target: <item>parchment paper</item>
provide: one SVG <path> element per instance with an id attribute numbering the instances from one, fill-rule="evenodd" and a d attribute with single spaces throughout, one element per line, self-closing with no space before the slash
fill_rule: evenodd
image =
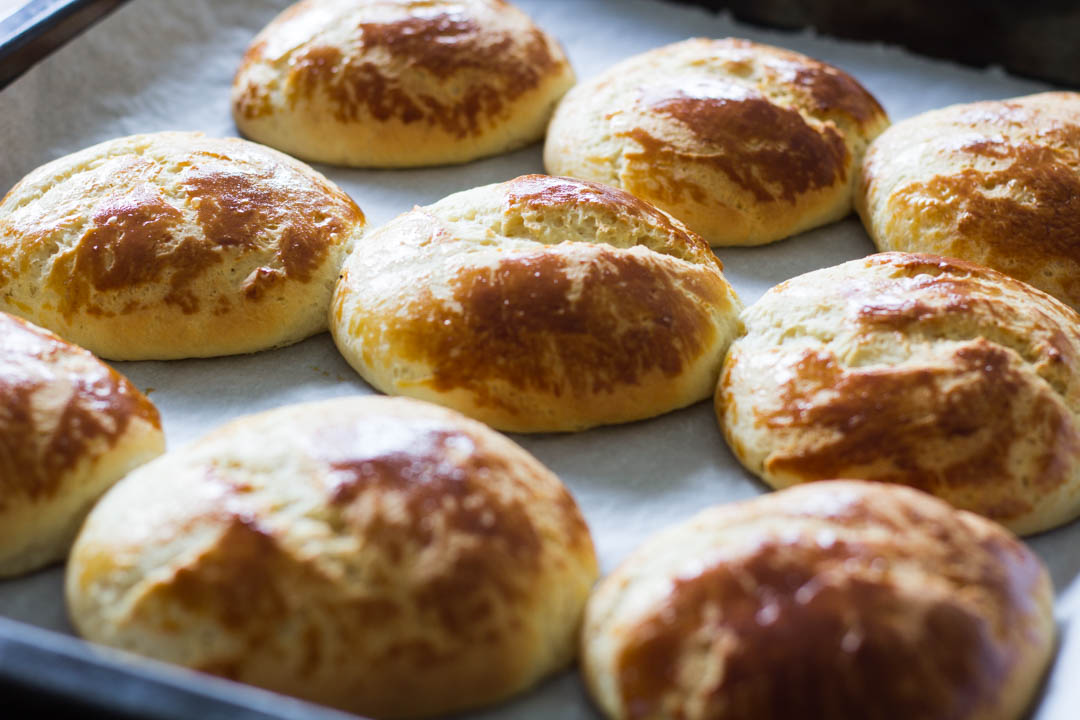
<path id="1" fill-rule="evenodd" d="M 232 75 L 248 42 L 289 0 L 191 1 L 143 0 L 130 3 L 29 72 L 0 94 L 0 193 L 40 164 L 98 142 L 133 133 L 175 129 L 200 130 L 213 135 L 236 135 L 227 100 Z M 570 486 L 591 525 L 605 573 L 648 535 L 709 505 L 761 494 L 767 488 L 739 467 L 719 434 L 709 402 L 652 420 L 569 435 L 514 436 Z M 561 39 L 581 79 L 590 77 L 624 57 L 691 36 L 738 36 L 790 48 L 832 63 L 854 74 L 883 104 L 893 120 L 952 103 L 1014 96 L 1051 89 L 1043 84 L 1011 77 L 996 69 L 980 71 L 916 57 L 895 48 L 822 39 L 810 33 L 780 33 L 747 26 L 698 9 L 646 0 L 516 0 L 537 22 Z M 288 348 L 246 356 L 179 362 L 116 363 L 116 367 L 150 395 L 162 412 L 169 446 L 173 450 L 230 418 L 294 402 L 372 391 L 339 356 L 327 334 Z M 364 171 L 316 166 L 353 196 L 375 227 L 417 204 L 428 204 L 454 191 L 543 170 L 539 144 L 508 155 L 461 166 L 409 171 Z M 1080 522 L 1028 540 L 1050 568 L 1058 595 L 1056 610 L 1061 632 L 1061 650 L 1033 716 L 1039 720 L 1076 720 L 1080 713 Z M 718 250 L 728 277 L 748 305 L 775 283 L 804 272 L 866 255 L 875 249 L 854 217 L 763 248 Z M 61 596 L 61 570 L 53 569 L 0 585 L 0 614 L 70 634 Z M 512 702 L 474 717 L 597 718 L 575 673 L 568 671 Z"/>

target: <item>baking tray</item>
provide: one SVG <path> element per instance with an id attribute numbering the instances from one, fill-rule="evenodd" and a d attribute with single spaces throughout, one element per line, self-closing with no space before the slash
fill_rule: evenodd
<path id="1" fill-rule="evenodd" d="M 0 2 L 0 89 L 6 86 L 51 52 L 82 32 L 127 0 L 30 0 L 5 17 L 3 13 L 4 7 Z"/>
<path id="2" fill-rule="evenodd" d="M 144 0 L 126 5 L 0 91 L 0 193 L 37 165 L 91 144 L 127 133 L 194 128 L 215 135 L 235 135 L 227 100 L 232 72 L 250 38 L 289 0 L 248 0 L 241 2 Z M 7 707 L 13 699 L 87 716 L 168 718 L 213 717 L 305 718 L 342 717 L 339 713 L 225 681 L 89 645 L 71 636 L 60 593 L 62 570 L 55 568 L 0 585 L 0 687 Z M 767 489 L 737 464 L 724 444 L 708 401 L 657 419 L 569 435 L 514 436 L 557 473 L 574 492 L 594 532 L 603 571 L 608 571 L 647 535 L 709 505 L 760 494 Z M 738 36 L 786 47 L 829 61 L 853 73 L 880 99 L 894 120 L 946 104 L 1038 92 L 1050 86 L 1012 77 L 998 70 L 975 71 L 878 45 L 827 40 L 810 33 L 779 33 L 739 24 L 726 15 L 646 0 L 518 0 L 518 4 L 563 42 L 580 77 L 592 76 L 623 57 L 695 35 Z M 161 408 L 169 447 L 175 449 L 232 417 L 299 401 L 372 391 L 344 362 L 325 333 L 288 348 L 248 356 L 167 363 L 116 363 Z M 405 171 L 365 171 L 317 166 L 358 200 L 374 227 L 416 204 L 428 204 L 453 191 L 543 170 L 539 145 L 464 166 Z M 1077 720 L 1080 707 L 1080 523 L 1028 539 L 1050 568 L 1056 589 L 1061 648 L 1032 716 L 1038 720 Z M 874 252 L 856 218 L 849 219 L 766 247 L 717 250 L 730 280 L 748 305 L 775 283 L 804 272 Z M 468 715 L 483 718 L 597 718 L 575 673 L 569 670 L 502 706 Z"/>

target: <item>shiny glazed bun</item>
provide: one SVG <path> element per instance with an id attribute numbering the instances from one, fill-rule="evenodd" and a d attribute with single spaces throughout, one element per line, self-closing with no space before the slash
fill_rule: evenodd
<path id="1" fill-rule="evenodd" d="M 587 605 L 581 666 L 590 693 L 607 716 L 614 719 L 753 720 L 829 719 L 840 720 L 901 720 L 941 718 L 956 720 L 1020 720 L 1033 698 L 1054 649 L 1053 593 L 1047 572 L 1035 554 L 998 525 L 912 489 L 878 483 L 832 481 L 812 484 L 708 510 L 649 539 L 596 588 Z"/>
<path id="2" fill-rule="evenodd" d="M 129 475 L 93 509 L 73 549 L 66 577 L 67 604 L 76 629 L 87 639 L 374 717 L 413 717 L 446 713 L 500 701 L 572 662 L 584 603 L 598 570 L 589 531 L 573 499 L 556 477 L 517 445 L 480 424 L 445 409 L 407 399 L 353 397 L 281 408 L 235 421 Z"/>
<path id="3" fill-rule="evenodd" d="M 289 344 L 326 329 L 326 309 L 342 256 L 363 228 L 364 216 L 352 200 L 323 176 L 288 156 L 244 140 L 208 138 L 198 133 L 165 132 L 111 140 L 57 160 L 30 172 L 0 203 L 0 308 L 35 322 L 105 358 L 120 360 L 189 358 L 251 352 Z"/>
<path id="4" fill-rule="evenodd" d="M 713 245 L 756 245 L 771 242 L 844 217 L 852 210 L 852 193 L 865 145 L 889 124 L 879 103 L 852 77 L 833 67 L 794 52 L 737 39 L 714 40 L 697 38 L 655 49 L 626 60 L 571 90 L 560 104 L 550 126 L 543 153 L 547 172 L 602 182 L 622 188 L 672 214 Z"/>
<path id="5" fill-rule="evenodd" d="M 989 517 L 1022 534 L 1038 532 L 1072 520 L 1080 511 L 1080 315 L 1056 299 L 1006 275 L 967 262 L 926 255 L 884 253 L 798 276 L 775 287 L 743 314 L 747 332 L 732 344 L 716 395 L 716 410 L 730 447 L 744 465 L 775 488 L 837 476 L 900 483 L 928 491 L 958 506 Z"/>
<path id="6" fill-rule="evenodd" d="M 85 350 L 68 343 L 47 331 L 0 311 L 0 577 L 27 572 L 64 558 L 86 513 L 101 494 L 132 469 L 162 453 L 165 443 L 158 412 L 152 403 L 127 380 Z"/>
<path id="7" fill-rule="evenodd" d="M 428 207 L 416 208 L 369 234 L 345 263 L 331 305 L 330 329 L 343 355 L 371 385 L 384 392 L 407 395 L 446 405 L 500 429 L 521 432 L 562 431 L 647 418 L 705 399 L 713 393 L 725 349 L 738 329 L 739 300 L 721 272 L 721 265 L 701 238 L 664 213 L 622 191 L 595 183 L 531 174 L 452 195 Z"/>
<path id="8" fill-rule="evenodd" d="M 1078 310 L 1080 305 L 1080 92 L 1050 92 L 1012 99 L 958 105 L 909 118 L 889 129 L 868 148 L 855 205 L 878 249 L 929 253 L 965 259 L 997 269 L 1051 294 Z"/>
<path id="9" fill-rule="evenodd" d="M 574 74 L 560 46 L 514 6 L 502 0 L 305 0 L 284 11 L 253 40 L 235 77 L 232 96 L 234 118 L 242 134 L 308 160 L 362 167 L 400 167 L 457 163 L 508 151 L 542 138 L 555 103 L 574 81 Z"/>

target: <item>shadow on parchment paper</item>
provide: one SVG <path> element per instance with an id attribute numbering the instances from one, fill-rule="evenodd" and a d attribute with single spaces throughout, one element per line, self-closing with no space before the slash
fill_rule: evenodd
<path id="1" fill-rule="evenodd" d="M 858 218 L 852 215 L 843 220 L 762 246 L 750 247 L 717 247 L 713 249 L 724 265 L 725 274 L 747 306 L 757 301 L 763 293 L 776 284 L 811 271 L 864 257 L 877 251 Z"/>
<path id="2" fill-rule="evenodd" d="M 512 435 L 513 439 L 532 453 L 574 489 L 601 490 L 623 496 L 632 495 L 642 499 L 671 496 L 678 493 L 695 493 L 700 507 L 759 494 L 768 488 L 742 469 L 728 447 L 718 426 L 711 399 L 653 418 L 626 424 L 600 427 L 578 433 L 533 435 Z"/>

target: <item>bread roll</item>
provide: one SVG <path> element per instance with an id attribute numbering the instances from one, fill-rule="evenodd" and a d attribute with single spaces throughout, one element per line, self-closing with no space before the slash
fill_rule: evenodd
<path id="1" fill-rule="evenodd" d="M 76 628 L 86 639 L 382 719 L 442 714 L 499 701 L 572 662 L 584 602 L 598 571 L 590 534 L 572 497 L 553 474 L 511 441 L 458 414 L 420 402 L 368 396 L 293 406 L 239 419 L 127 476 L 91 512 L 73 550 L 66 577 L 67 605 Z"/>
<path id="2" fill-rule="evenodd" d="M 664 209 L 715 245 L 756 245 L 771 242 L 844 217 L 851 211 L 853 189 L 864 148 L 889 122 L 878 102 L 854 79 L 838 69 L 796 53 L 739 39 L 714 40 L 699 38 L 669 45 L 625 60 L 568 93 L 553 116 L 544 150 L 544 164 L 549 173 L 598 181 L 620 187 Z"/>
<path id="3" fill-rule="evenodd" d="M 345 263 L 332 301 L 331 332 L 344 357 L 368 382 L 383 392 L 408 395 L 449 406 L 500 429 L 521 432 L 561 431 L 646 418 L 708 398 L 714 390 L 724 351 L 738 328 L 739 300 L 722 275 L 720 264 L 703 240 L 666 214 L 624 192 L 597 184 L 537 174 L 454 194 L 429 207 L 413 209 L 371 233 Z"/>
<path id="4" fill-rule="evenodd" d="M 715 404 L 726 438 L 739 461 L 777 489 L 801 482 L 842 477 L 902 483 L 933 493 L 960 507 L 985 515 L 1024 535 L 1064 524 L 1080 514 L 1080 375 L 1080 315 L 1057 299 L 1001 273 L 966 262 L 925 255 L 886 252 L 803 275 L 776 286 L 743 314 L 747 334 L 736 340 L 727 356 Z"/>
<path id="5" fill-rule="evenodd" d="M 1037 556 L 1000 526 L 909 488 L 865 482 L 822 482 L 708 510 L 651 538 L 598 586 L 587 605 L 581 665 L 589 691 L 611 719 L 753 720 L 825 718 L 871 720 L 949 719 L 954 720 L 1020 720 L 1033 698 L 1054 649 L 1053 594 L 1048 575 Z"/>
<path id="6" fill-rule="evenodd" d="M 965 259 L 1002 271 L 1051 294 L 1076 309 L 1080 309 L 1080 171 L 1080 92 L 1051 92 L 1011 99 L 958 105 L 912 117 L 891 128 L 868 148 L 856 206 L 878 249 L 931 253 Z"/>
<path id="7" fill-rule="evenodd" d="M 87 352 L 31 324 L 0 311 L 0 578 L 23 573 L 64 558 L 86 513 L 101 494 L 126 473 L 164 451 L 164 440 L 158 412 L 152 403 L 128 381 Z"/>
<path id="8" fill-rule="evenodd" d="M 341 259 L 364 225 L 363 213 L 347 196 L 321 175 L 287 156 L 244 140 L 207 138 L 198 133 L 170 132 L 126 137 L 105 142 L 42 166 L 18 183 L 0 203 L 0 308 L 46 327 L 102 357 L 119 360 L 188 358 L 243 353 L 289 344 L 326 329 L 326 310 Z"/>
<path id="9" fill-rule="evenodd" d="M 574 82 L 574 74 L 560 46 L 514 6 L 501 0 L 473 0 L 410 2 L 383 0 L 305 0 L 284 11 L 253 40 L 235 77 L 231 96 L 236 125 L 245 136 L 309 160 L 360 167 L 401 167 L 457 163 L 507 151 L 541 139 L 555 103 Z"/>

